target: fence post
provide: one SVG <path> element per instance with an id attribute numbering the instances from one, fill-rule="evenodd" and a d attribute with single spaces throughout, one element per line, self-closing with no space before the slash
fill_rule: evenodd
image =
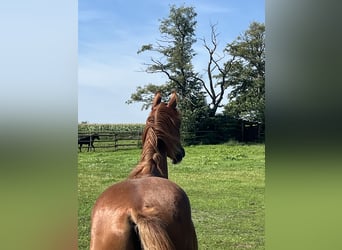
<path id="1" fill-rule="evenodd" d="M 141 146 L 142 142 L 140 142 L 142 137 L 143 129 L 141 130 L 137 130 L 137 146 L 139 149 L 142 145 Z"/>
<path id="2" fill-rule="evenodd" d="M 241 126 L 241 141 L 243 141 L 244 143 L 245 139 L 245 125 L 243 120 L 242 119 Z"/>
<path id="3" fill-rule="evenodd" d="M 117 145 L 117 134 L 114 134 L 114 151 L 116 151 Z"/>

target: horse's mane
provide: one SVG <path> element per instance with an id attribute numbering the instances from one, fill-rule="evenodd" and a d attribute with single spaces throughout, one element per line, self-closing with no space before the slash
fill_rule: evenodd
<path id="1" fill-rule="evenodd" d="M 156 137 L 165 143 L 167 143 L 169 147 L 175 146 L 179 140 L 180 132 L 179 133 L 180 120 L 180 116 L 178 111 L 168 108 L 166 103 L 161 103 L 154 108 L 156 109 L 152 111 L 147 120 L 143 135 L 143 145 L 149 134 L 148 131 L 151 127 L 154 132 Z"/>
<path id="2" fill-rule="evenodd" d="M 174 151 L 179 141 L 180 134 L 179 130 L 180 122 L 180 113 L 175 109 L 171 108 L 165 103 L 160 103 L 153 107 L 151 112 L 147 119 L 142 138 L 143 147 L 141 157 L 141 161 L 131 173 L 129 176 L 131 178 L 138 177 L 142 175 L 150 175 L 163 177 L 167 177 L 167 173 L 158 167 L 160 165 L 167 165 L 166 158 L 166 154 L 165 150 L 167 149 Z"/>

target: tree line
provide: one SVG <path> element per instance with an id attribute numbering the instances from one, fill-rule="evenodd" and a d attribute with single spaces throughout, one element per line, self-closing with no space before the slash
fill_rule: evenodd
<path id="1" fill-rule="evenodd" d="M 168 17 L 161 19 L 159 28 L 160 38 L 154 43 L 142 45 L 137 53 L 152 53 L 150 62 L 145 63 L 145 73 L 161 73 L 167 77 L 167 81 L 161 85 L 150 83 L 143 86 L 139 86 L 126 103 L 141 102 L 143 110 L 149 108 L 156 90 L 168 94 L 175 90 L 179 96 L 179 107 L 182 112 L 182 131 L 188 133 L 196 133 L 196 131 L 204 130 L 209 127 L 217 127 L 217 123 L 223 121 L 222 117 L 256 123 L 263 127 L 265 122 L 264 110 L 265 106 L 265 25 L 257 22 L 252 22 L 247 30 L 245 31 L 233 41 L 227 44 L 222 52 L 218 51 L 218 39 L 217 24 L 210 25 L 211 34 L 209 39 L 201 38 L 204 52 L 208 55 L 205 74 L 195 71 L 192 62 L 197 53 L 192 46 L 197 42 L 196 32 L 197 14 L 194 7 L 171 5 Z M 223 108 L 223 114 L 217 114 L 219 108 Z M 223 104 L 226 100 L 227 104 Z"/>

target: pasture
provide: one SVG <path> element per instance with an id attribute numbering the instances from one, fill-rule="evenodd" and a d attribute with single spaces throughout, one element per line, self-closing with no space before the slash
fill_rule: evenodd
<path id="1" fill-rule="evenodd" d="M 175 182 L 183 188 L 189 197 L 192 209 L 192 216 L 198 239 L 199 249 L 264 249 L 265 231 L 264 225 L 265 213 L 264 201 L 265 181 L 265 148 L 263 144 L 249 145 L 228 143 L 220 145 L 202 145 L 185 147 L 186 155 L 181 164 L 173 165 L 169 161 L 169 179 Z M 90 216 L 92 207 L 99 194 L 110 185 L 126 178 L 129 173 L 140 159 L 141 149 L 128 149 L 111 152 L 98 150 L 94 152 L 82 152 L 78 154 L 78 194 L 79 209 L 78 213 L 79 249 L 89 249 Z"/>

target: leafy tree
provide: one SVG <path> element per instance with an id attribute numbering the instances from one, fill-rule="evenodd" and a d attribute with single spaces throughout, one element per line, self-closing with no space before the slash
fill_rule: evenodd
<path id="1" fill-rule="evenodd" d="M 149 52 L 153 54 L 150 63 L 145 63 L 145 73 L 162 73 L 168 78 L 164 85 L 156 85 L 151 83 L 142 87 L 138 87 L 135 93 L 133 93 L 127 103 L 142 102 L 144 110 L 149 107 L 155 92 L 159 90 L 166 94 L 176 90 L 179 95 L 179 104 L 183 118 L 183 132 L 195 132 L 211 125 L 203 121 L 214 121 L 216 114 L 218 108 L 222 106 L 226 90 L 233 89 L 228 95 L 229 104 L 225 106 L 225 114 L 237 118 L 241 118 L 246 120 L 264 122 L 265 90 L 265 72 L 264 35 L 265 29 L 264 25 L 254 22 L 245 33 L 227 45 L 221 56 L 217 51 L 219 35 L 216 30 L 216 25 L 211 25 L 211 36 L 209 41 L 202 39 L 204 47 L 208 54 L 208 62 L 204 77 L 193 70 L 192 59 L 196 54 L 192 46 L 196 41 L 195 31 L 197 15 L 193 7 L 182 6 L 178 8 L 172 4 L 168 18 L 161 19 L 159 29 L 161 36 L 154 44 L 147 44 L 142 46 L 138 53 Z M 207 97 L 210 101 L 210 105 L 207 104 Z"/>
<path id="2" fill-rule="evenodd" d="M 264 24 L 254 22 L 250 24 L 248 31 L 246 31 L 234 41 L 228 44 L 225 50 L 236 59 L 231 65 L 231 69 L 228 82 L 232 89 L 228 96 L 229 102 L 225 107 L 225 113 L 244 120 L 263 123 L 264 125 L 265 93 L 265 28 Z"/>
<path id="3" fill-rule="evenodd" d="M 170 12 L 169 17 L 162 20 L 159 29 L 161 33 L 161 37 L 155 45 L 151 44 L 143 45 L 138 53 L 147 52 L 145 51 L 156 52 L 160 57 L 159 58 L 153 57 L 151 59 L 151 63 L 145 63 L 147 73 L 162 73 L 166 75 L 168 79 L 168 82 L 160 86 L 150 84 L 143 87 L 139 87 L 137 93 L 133 94 L 128 102 L 137 101 L 144 101 L 144 99 L 140 97 L 146 94 L 155 94 L 150 92 L 156 89 L 170 90 L 176 90 L 179 95 L 183 98 L 187 98 L 192 91 L 198 92 L 200 90 L 200 86 L 194 77 L 193 66 L 191 60 L 195 54 L 192 45 L 196 42 L 195 31 L 196 22 L 195 18 L 197 15 L 192 7 L 184 7 L 176 8 L 173 4 L 170 8 Z M 145 106 L 146 109 L 147 102 Z"/>
<path id="4" fill-rule="evenodd" d="M 162 20 L 159 29 L 162 37 L 157 41 L 155 45 L 151 44 L 143 45 L 138 53 L 147 52 L 156 52 L 160 57 L 155 57 L 151 58 L 151 63 L 145 65 L 147 73 L 162 73 L 167 76 L 168 82 L 163 85 L 148 84 L 143 87 L 138 87 L 136 93 L 131 94 L 131 99 L 126 103 L 137 102 L 144 102 L 143 108 L 148 108 L 151 102 L 153 96 L 156 91 L 160 90 L 167 94 L 176 89 L 179 96 L 179 106 L 182 111 L 183 121 L 185 131 L 193 131 L 203 118 L 207 113 L 207 106 L 205 96 L 202 90 L 202 86 L 193 70 L 192 60 L 195 55 L 192 45 L 196 42 L 195 29 L 197 23 L 195 19 L 197 15 L 193 7 L 183 7 L 176 8 L 176 5 L 171 5 L 169 17 Z"/>

